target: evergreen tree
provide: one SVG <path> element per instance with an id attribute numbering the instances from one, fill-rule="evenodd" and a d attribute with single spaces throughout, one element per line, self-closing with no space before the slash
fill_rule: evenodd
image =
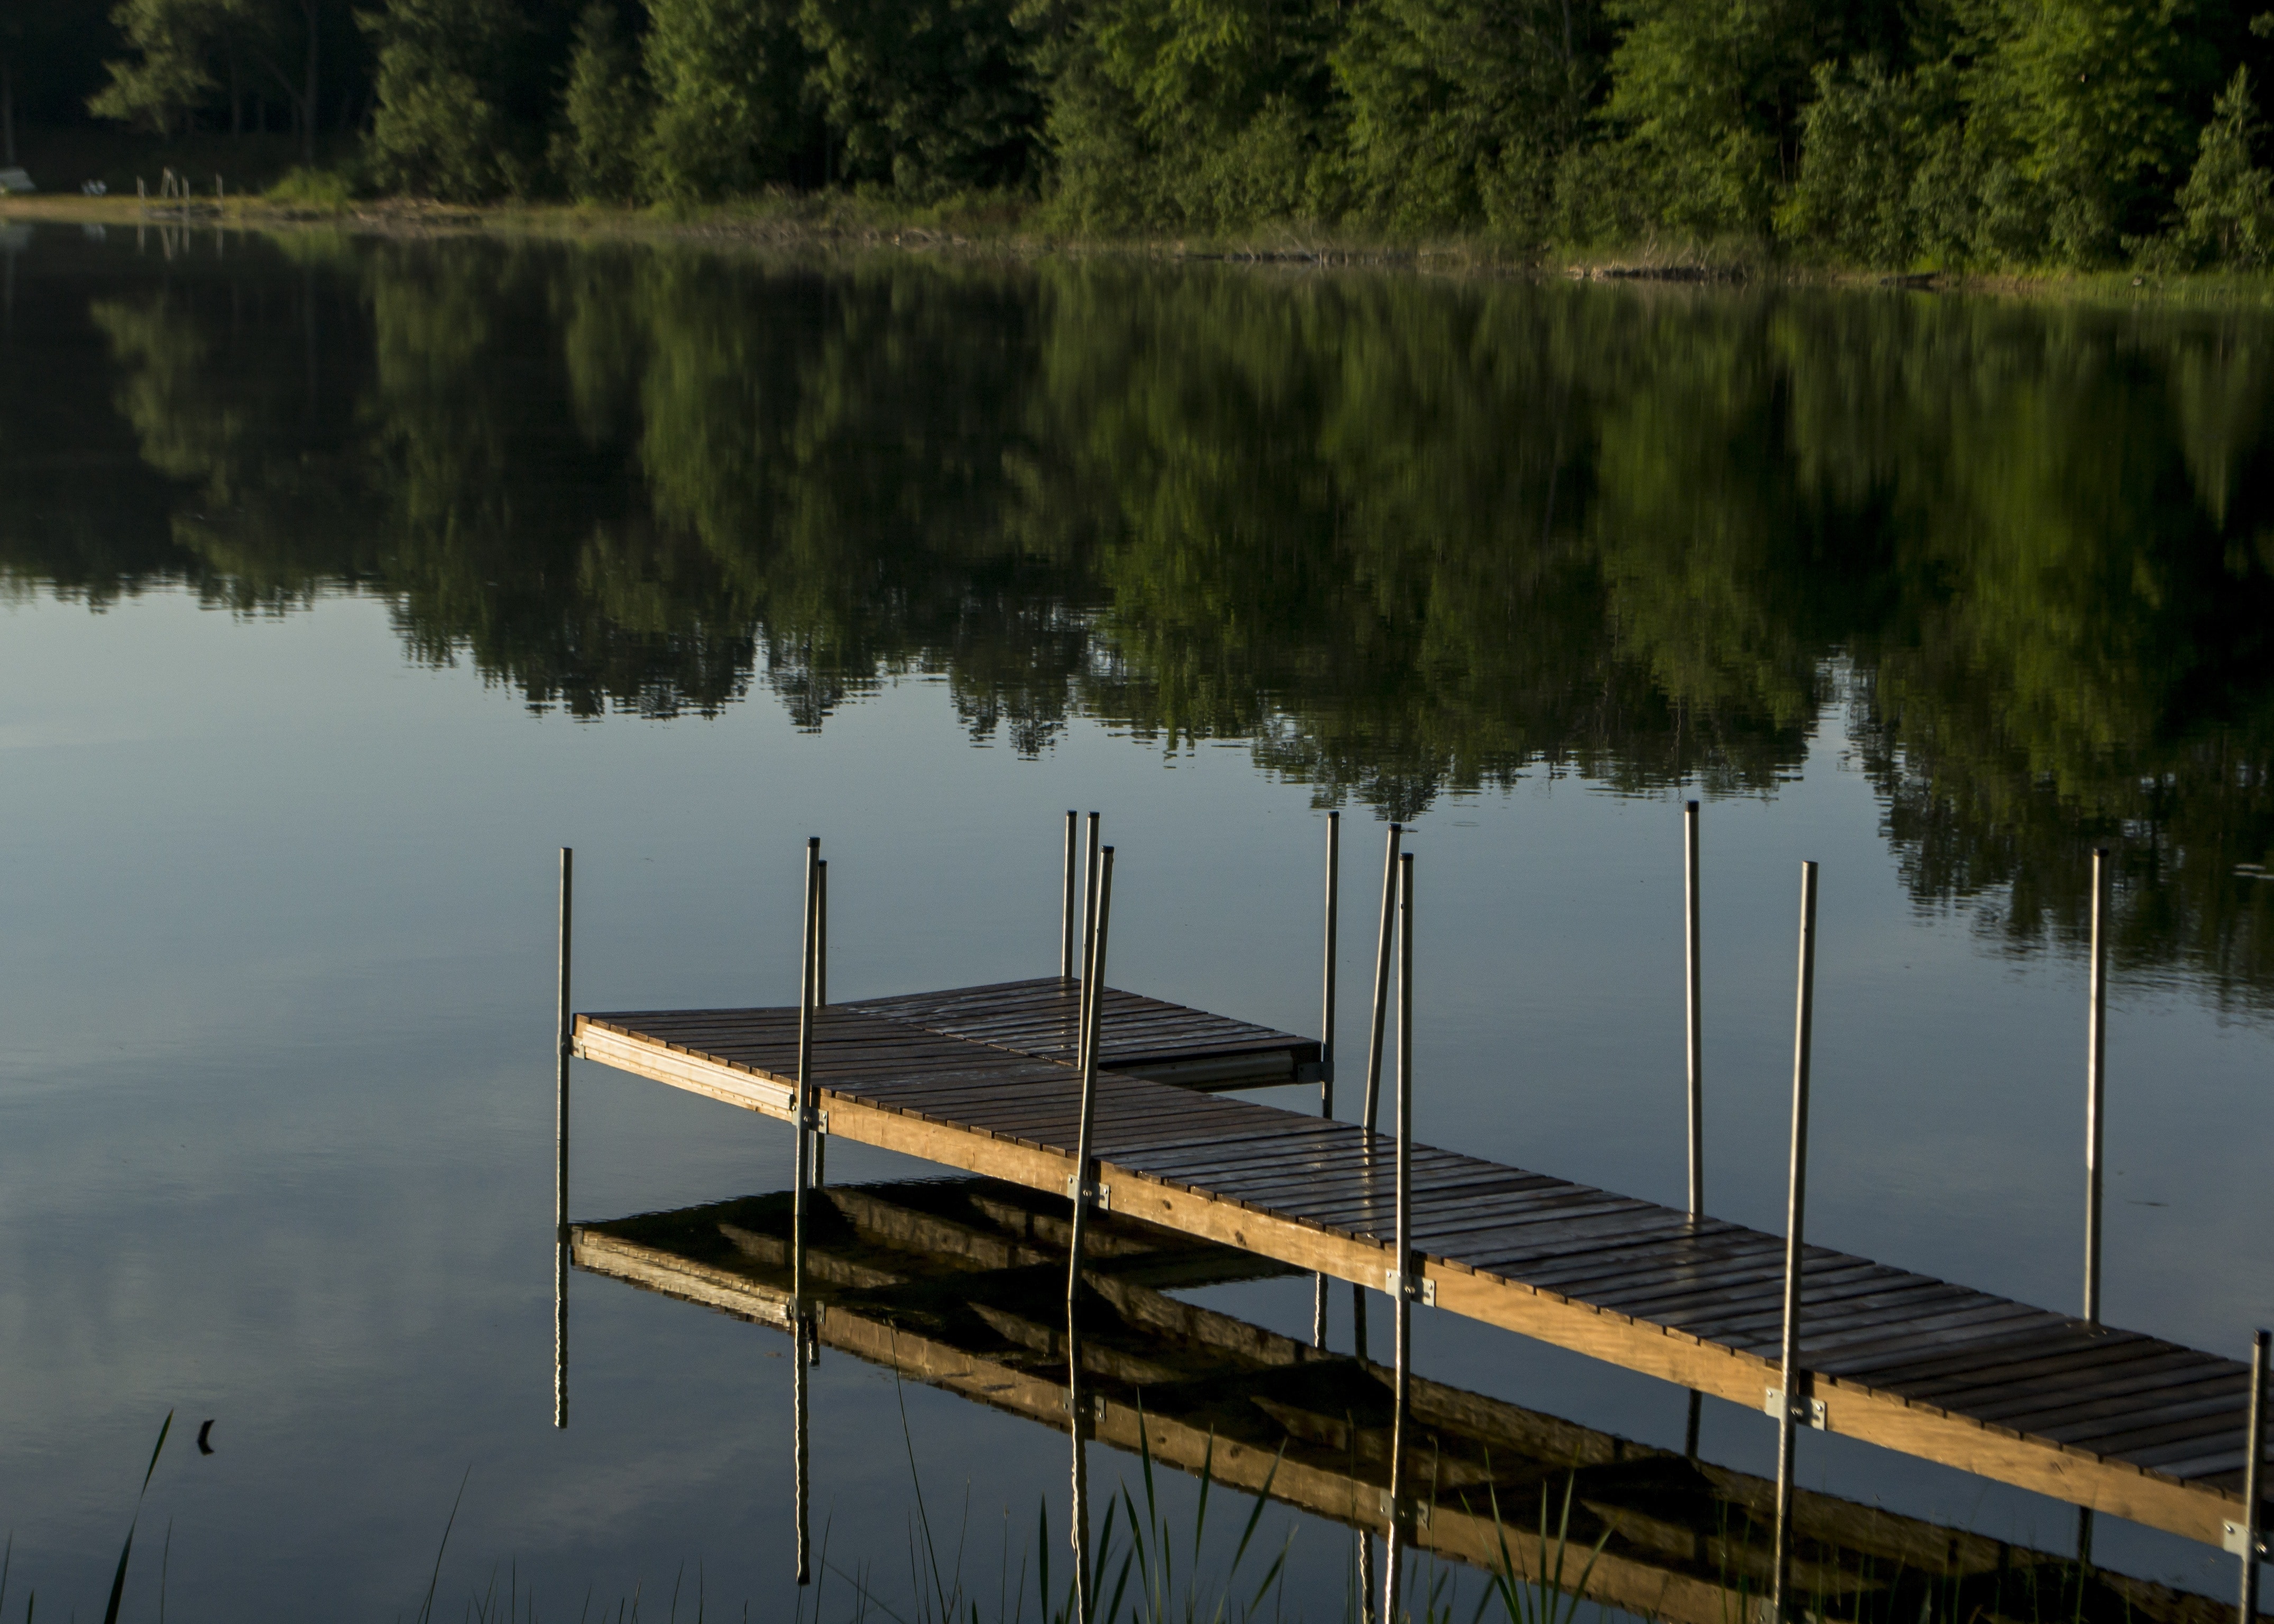
<path id="1" fill-rule="evenodd" d="M 2274 176 L 2253 162 L 2252 147 L 2262 124 L 2255 107 L 2247 68 L 2238 68 L 2217 102 L 2212 119 L 2201 132 L 2197 162 L 2176 199 L 2180 216 L 2173 238 L 2178 255 L 2187 265 L 2212 264 L 2240 269 L 2262 267 L 2274 251 Z"/>

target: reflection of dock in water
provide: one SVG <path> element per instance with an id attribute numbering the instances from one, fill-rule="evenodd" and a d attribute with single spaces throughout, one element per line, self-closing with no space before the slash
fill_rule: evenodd
<path id="1" fill-rule="evenodd" d="M 1362 1358 L 1329 1352 L 1169 1295 L 1175 1289 L 1290 1273 L 1257 1255 L 1101 1214 L 1088 1234 L 1077 1321 L 1087 1434 L 1130 1452 L 1143 1440 L 1156 1459 L 1244 1489 L 1363 1530 L 1383 1524 L 1391 1422 L 1390 1372 Z M 1591 1598 L 1638 1613 L 1699 1624 L 1745 1620 L 1769 1584 L 1775 1484 L 1418 1377 L 1411 1396 L 1415 1451 L 1428 1463 L 1411 1545 L 1474 1566 L 1494 1568 L 1503 1531 L 1518 1571 L 1540 1572 L 1542 1497 L 1552 1529 L 1571 1483 L 1569 1576 L 1604 1542 L 1587 1588 Z M 805 1301 L 822 1342 L 908 1377 L 1065 1432 L 1070 1425 L 1065 1299 L 1070 1202 L 998 1181 L 969 1179 L 834 1188 L 818 1192 L 809 1219 Z M 1821 1618 L 2136 1619 L 2145 1624 L 2210 1624 L 2233 1617 L 2230 1605 L 1828 1496 L 1800 1493 L 1796 1503 L 1796 1587 Z M 790 1325 L 791 1199 L 783 1193 L 574 1228 L 570 1240 L 578 1267 L 762 1324 Z"/>

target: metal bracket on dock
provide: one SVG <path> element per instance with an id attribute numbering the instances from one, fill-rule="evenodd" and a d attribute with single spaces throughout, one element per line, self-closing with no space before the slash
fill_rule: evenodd
<path id="1" fill-rule="evenodd" d="M 2227 1553 L 2240 1556 L 2244 1552 L 2245 1532 L 2243 1524 L 2232 1519 L 2223 1522 L 2223 1548 Z M 2258 1538 L 2258 1549 L 2262 1559 L 2270 1555 L 2270 1542 L 2265 1530 L 2261 1529 Z"/>
<path id="2" fill-rule="evenodd" d="M 1111 1184 L 1101 1183 L 1083 1189 L 1079 1187 L 1079 1179 L 1073 1176 L 1068 1176 L 1066 1182 L 1066 1193 L 1070 1200 L 1087 1199 L 1096 1211 L 1111 1211 Z"/>
<path id="3" fill-rule="evenodd" d="M 1416 1278 L 1415 1288 L 1409 1294 L 1426 1305 L 1433 1307 L 1437 1305 L 1436 1281 L 1423 1274 Z M 1389 1269 L 1384 1272 L 1383 1292 L 1394 1297 L 1399 1294 L 1401 1279 L 1399 1270 Z"/>
<path id="4" fill-rule="evenodd" d="M 1818 1430 L 1828 1430 L 1826 1404 L 1822 1399 L 1806 1400 L 1805 1408 L 1795 1406 L 1793 1418 L 1800 1424 Z M 1784 1394 L 1781 1388 L 1767 1388 L 1763 1411 L 1772 1418 L 1782 1419 Z"/>
<path id="5" fill-rule="evenodd" d="M 829 1112 L 825 1109 L 809 1108 L 803 1126 L 814 1132 L 825 1134 L 829 1130 Z"/>
<path id="6" fill-rule="evenodd" d="M 1430 1527 L 1433 1507 L 1430 1502 L 1409 1498 L 1401 1504 L 1394 1506 L 1390 1492 L 1385 1488 L 1379 1492 L 1380 1515 L 1386 1520 L 1394 1520 L 1406 1526 L 1415 1526 L 1425 1529 Z"/>
<path id="7" fill-rule="evenodd" d="M 1333 1077 L 1331 1063 L 1314 1062 L 1298 1064 L 1294 1069 L 1294 1081 L 1298 1084 L 1307 1084 L 1331 1081 Z"/>

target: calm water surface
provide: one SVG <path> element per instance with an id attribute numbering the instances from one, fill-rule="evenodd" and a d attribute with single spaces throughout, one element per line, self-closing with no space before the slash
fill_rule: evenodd
<path id="1" fill-rule="evenodd" d="M 414 1612 L 463 1477 L 441 1590 L 450 1612 L 505 1566 L 553 1613 L 643 1590 L 789 1613 L 789 1374 L 778 1335 L 589 1275 L 572 1282 L 574 1425 L 551 1427 L 552 848 L 579 849 L 579 1001 L 591 1008 L 793 1001 L 802 839 L 827 840 L 836 996 L 1044 974 L 1055 962 L 1058 816 L 1096 806 L 1119 848 L 1113 979 L 1149 993 L 1313 1030 L 1323 809 L 1344 808 L 1355 921 L 1382 820 L 1407 819 L 1419 862 L 1418 1112 L 1424 1139 L 1665 1201 L 1683 1195 L 1679 801 L 1705 798 L 1709 1206 L 1736 1221 L 1780 1225 L 1797 861 L 1824 863 L 1811 1237 L 2056 1307 L 2079 1292 L 2087 852 L 2116 846 L 2106 1316 L 2229 1353 L 2274 1311 L 2274 326 L 2259 318 L 2077 310 L 1878 293 L 1710 294 L 1092 265 L 761 259 L 689 251 L 37 231 L 0 242 L 0 912 L 1 1517 L 43 1605 L 99 1607 L 158 1421 L 215 1422 L 207 1456 L 178 1429 L 151 1486 L 128 1610 L 155 1615 L 155 1543 L 170 1522 L 167 1607 L 186 1620 Z M 912 1468 L 980 1569 L 1028 1553 L 1038 1500 L 1065 1524 L 1060 1437 L 835 1356 L 815 1373 L 816 1528 L 904 1607 Z M 779 1126 L 591 1067 L 579 1071 L 573 1214 L 599 1219 L 779 1190 L 791 1148 Z M 1679 1391 L 1422 1312 L 1421 1372 L 1660 1446 L 1681 1443 Z M 1811 1485 L 2065 1551 L 2067 1508 L 1835 1439 L 1808 1438 Z M 1341 1616 L 1348 1537 L 1293 1515 L 1290 1612 Z M 2104 1523 L 2101 1560 L 2226 1591 L 2231 1559 Z M 1284 1332 L 1308 1333 L 1308 1282 L 1281 1279 L 1191 1294 Z M 1769 1422 L 1709 1402 L 1706 1453 L 1772 1470 Z M 915 1165 L 840 1146 L 832 1179 L 906 1177 Z M 1371 943 L 1344 936 L 1347 987 Z"/>

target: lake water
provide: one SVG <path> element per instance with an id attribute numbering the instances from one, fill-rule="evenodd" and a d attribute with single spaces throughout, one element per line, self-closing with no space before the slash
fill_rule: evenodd
<path id="1" fill-rule="evenodd" d="M 177 1417 L 142 1511 L 127 1616 L 155 1616 L 162 1530 L 169 1611 L 184 1619 L 411 1616 L 463 1482 L 437 1592 L 451 1616 L 496 1573 L 555 1617 L 593 1600 L 790 1616 L 790 1395 L 781 1335 L 585 1274 L 571 1280 L 573 1425 L 552 1427 L 552 996 L 554 847 L 578 851 L 577 1002 L 586 1009 L 794 1002 L 802 840 L 825 837 L 836 998 L 1050 973 L 1064 809 L 1097 808 L 1118 849 L 1113 981 L 1297 1031 L 1314 1031 L 1323 810 L 1344 809 L 1344 988 L 1362 986 L 1381 823 L 1404 818 L 1418 856 L 1416 1109 L 1422 1139 L 1666 1202 L 1683 1197 L 1680 801 L 1702 796 L 1708 1207 L 1781 1228 L 1798 862 L 1822 862 L 1811 1239 L 2062 1309 L 2079 1296 L 2089 850 L 2115 845 L 2105 1317 L 2237 1356 L 2274 1302 L 2274 326 L 2263 318 L 1860 291 L 1695 291 L 1126 263 L 882 257 L 38 229 L 0 243 L 0 1421 L 11 1598 L 99 1608 L 161 1418 Z M 1063 1437 L 834 1354 L 814 1372 L 814 1514 L 835 1563 L 907 1613 L 914 1456 L 936 1534 L 992 1577 L 1065 1521 Z M 781 1189 L 791 1150 L 781 1126 L 580 1063 L 571 1215 L 600 1220 Z M 1654 1445 L 1682 1446 L 1681 1391 L 1422 1310 L 1420 1372 Z M 2067 1551 L 2068 1508 L 1835 1438 L 1806 1437 L 1805 1484 L 1994 1537 Z M 1349 1536 L 1290 1512 L 1289 1616 L 1344 1616 Z M 2232 1558 L 2104 1520 L 2099 1561 L 2228 1595 Z M 1193 1300 L 1306 1336 L 1306 1279 L 1205 1288 Z M 1705 1455 L 1773 1471 L 1772 1424 L 1709 1401 Z M 832 1183 L 926 1171 L 840 1145 Z"/>

